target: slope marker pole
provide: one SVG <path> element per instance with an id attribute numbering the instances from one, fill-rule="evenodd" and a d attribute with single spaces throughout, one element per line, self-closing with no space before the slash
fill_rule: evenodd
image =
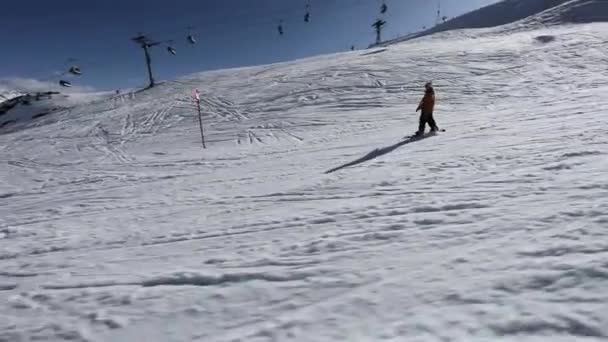
<path id="1" fill-rule="evenodd" d="M 197 104 L 198 113 L 201 136 L 203 148 L 206 149 L 204 134 L 202 119 L 201 109 L 200 102 L 200 94 L 198 89 L 194 89 L 193 96 Z"/>

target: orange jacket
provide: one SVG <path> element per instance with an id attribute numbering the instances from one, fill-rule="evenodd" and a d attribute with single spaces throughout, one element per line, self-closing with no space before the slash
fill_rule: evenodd
<path id="1" fill-rule="evenodd" d="M 435 94 L 433 90 L 430 90 L 426 91 L 424 96 L 420 102 L 419 106 L 417 107 L 416 111 L 422 110 L 423 115 L 424 114 L 432 114 L 434 109 L 435 103 Z"/>

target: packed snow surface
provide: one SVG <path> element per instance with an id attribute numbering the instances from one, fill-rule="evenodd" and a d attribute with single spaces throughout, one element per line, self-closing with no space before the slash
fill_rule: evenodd
<path id="1" fill-rule="evenodd" d="M 599 23 L 490 34 L 463 31 L 442 34 L 371 51 L 345 53 L 268 66 L 204 73 L 160 85 L 152 90 L 120 96 L 41 117 L 0 136 L 0 341 L 337 341 L 600 341 L 608 337 L 608 118 L 608 25 Z M 414 141 L 403 141 L 418 126 L 416 108 L 426 81 L 433 79 L 437 93 L 436 119 L 445 132 Z M 207 149 L 202 150 L 197 114 L 190 94 L 199 87 Z"/>
<path id="2" fill-rule="evenodd" d="M 381 43 L 380 45 L 384 46 L 441 32 L 469 29 L 493 28 L 499 26 L 510 32 L 563 24 L 602 22 L 608 21 L 608 0 L 504 0 L 448 20 L 428 29 Z M 498 30 L 491 30 L 495 33 Z"/>

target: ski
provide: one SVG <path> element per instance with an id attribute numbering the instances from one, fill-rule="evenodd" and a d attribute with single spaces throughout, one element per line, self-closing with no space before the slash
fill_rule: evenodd
<path id="1" fill-rule="evenodd" d="M 435 135 L 438 132 L 444 132 L 447 130 L 443 129 L 441 129 L 437 131 L 433 131 L 426 133 L 422 134 L 424 135 L 419 135 L 415 134 L 403 137 L 406 139 L 413 140 L 422 139 L 431 136 Z"/>

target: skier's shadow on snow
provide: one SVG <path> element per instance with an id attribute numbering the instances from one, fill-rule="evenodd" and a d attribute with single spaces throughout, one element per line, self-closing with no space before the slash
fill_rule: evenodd
<path id="1" fill-rule="evenodd" d="M 377 148 L 360 158 L 353 161 L 332 169 L 325 172 L 327 174 L 349 167 L 363 163 L 389 153 L 397 149 L 402 146 L 409 144 L 413 142 L 419 141 L 429 137 L 435 136 L 435 133 L 430 132 L 421 137 L 414 137 L 406 138 L 393 145 L 381 148 Z"/>

